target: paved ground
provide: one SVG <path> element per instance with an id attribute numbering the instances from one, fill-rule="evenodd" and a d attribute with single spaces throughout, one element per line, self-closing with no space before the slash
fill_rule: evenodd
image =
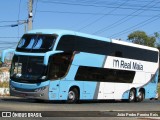
<path id="1" fill-rule="evenodd" d="M 106 120 L 106 118 L 101 116 L 115 116 L 119 113 L 123 116 L 123 114 L 126 114 L 127 112 L 132 115 L 139 113 L 141 114 L 141 110 L 144 115 L 146 113 L 143 111 L 147 111 L 146 114 L 150 113 L 155 115 L 159 114 L 159 116 L 160 116 L 160 100 L 147 100 L 143 102 L 139 103 L 130 103 L 118 101 L 96 101 L 92 102 L 84 101 L 78 104 L 69 104 L 53 101 L 55 102 L 44 101 L 46 102 L 40 102 L 40 103 L 34 100 L 30 100 L 21 98 L 16 98 L 7 97 L 3 98 L 0 98 L 0 111 L 16 111 L 20 112 L 29 111 L 34 111 L 38 112 L 45 111 L 49 111 L 41 114 L 46 114 L 50 116 L 59 116 L 54 118 L 50 117 L 44 119 L 47 120 L 54 120 L 54 119 L 58 120 L 62 120 L 62 115 L 64 120 L 81 120 L 85 118 L 85 120 L 92 120 L 97 119 L 102 120 Z M 129 117 L 131 118 L 126 117 L 118 117 L 114 118 L 114 119 L 121 120 L 130 119 L 128 120 L 139 119 L 143 119 L 143 120 L 147 119 L 149 120 L 160 119 L 160 117 L 156 117 L 149 117 L 145 118 L 146 116 L 144 117 Z M 22 119 L 32 120 L 37 118 L 24 118 Z M 4 118 L 1 120 L 6 120 L 11 119 L 9 118 Z M 112 117 L 107 117 L 107 120 L 109 119 L 113 119 Z M 93 112 L 82 112 L 84 111 L 95 111 Z M 13 120 L 15 119 L 16 120 L 20 118 L 12 118 Z M 41 120 L 44 118 L 39 118 L 37 119 Z M 74 116 L 81 116 L 79 117 L 72 117 Z M 57 111 L 61 111 L 57 113 L 56 114 Z M 89 116 L 89 117 L 85 117 L 87 116 Z M 70 111 L 69 113 L 67 112 Z M 74 114 L 73 116 L 71 115 Z M 65 117 L 68 116 L 67 118 Z M 93 117 L 96 116 L 98 117 Z"/>

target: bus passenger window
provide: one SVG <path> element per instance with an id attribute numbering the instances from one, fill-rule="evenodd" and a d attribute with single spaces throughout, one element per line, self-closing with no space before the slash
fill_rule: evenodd
<path id="1" fill-rule="evenodd" d="M 118 51 L 115 52 L 115 57 L 122 57 L 122 52 Z"/>

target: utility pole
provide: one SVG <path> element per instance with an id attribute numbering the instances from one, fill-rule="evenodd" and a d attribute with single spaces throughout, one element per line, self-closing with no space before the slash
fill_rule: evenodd
<path id="1" fill-rule="evenodd" d="M 28 5 L 28 31 L 32 29 L 32 25 L 33 19 L 32 21 L 33 13 L 33 0 L 29 0 Z"/>

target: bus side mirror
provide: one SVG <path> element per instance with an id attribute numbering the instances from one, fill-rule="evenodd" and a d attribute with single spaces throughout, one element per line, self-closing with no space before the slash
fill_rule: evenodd
<path id="1" fill-rule="evenodd" d="M 5 61 L 5 57 L 6 57 L 8 53 L 12 53 L 13 52 L 14 54 L 15 50 L 16 49 L 5 49 L 7 50 L 3 50 L 1 54 L 1 62 L 4 63 Z"/>

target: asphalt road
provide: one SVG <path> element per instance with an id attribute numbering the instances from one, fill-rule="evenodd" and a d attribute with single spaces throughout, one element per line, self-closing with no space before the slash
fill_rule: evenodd
<path id="1" fill-rule="evenodd" d="M 153 120 L 154 119 L 160 119 L 160 100 L 146 100 L 140 103 L 130 103 L 119 101 L 83 101 L 78 104 L 69 104 L 56 101 L 49 102 L 51 101 L 38 102 L 34 100 L 32 100 L 21 98 L 14 98 L 8 97 L 6 98 L 0 98 L 0 111 L 13 111 L 22 112 L 29 111 L 33 112 L 33 111 L 37 112 L 48 111 L 42 115 L 48 115 L 48 119 L 46 116 L 45 120 L 52 120 L 54 119 L 49 116 L 55 117 L 53 118 L 57 120 L 62 119 L 61 117 L 66 120 L 70 119 L 75 120 L 81 120 L 85 118 L 83 117 L 88 117 L 84 119 L 91 120 L 97 119 L 101 120 L 102 119 L 106 120 L 105 116 L 108 116 L 107 119 L 113 119 L 109 116 L 116 116 L 119 112 L 122 116 L 123 117 L 119 117 L 113 118 L 118 120 L 120 119 L 124 120 L 123 115 L 127 113 L 131 114 L 129 118 L 127 116 L 127 119 L 136 119 L 134 118 L 140 119 L 144 119 L 144 117 L 134 117 L 134 113 L 136 114 L 139 112 L 145 113 L 146 110 L 147 115 L 149 112 L 156 115 L 159 114 L 159 117 L 150 117 L 152 116 L 146 117 Z M 8 120 L 10 118 L 0 118 L 0 119 L 4 120 Z M 32 120 L 37 118 L 27 118 L 27 120 Z M 44 118 L 38 118 L 36 120 L 40 120 Z M 17 120 L 17 118 L 12 118 L 13 120 Z M 75 116 L 79 116 L 78 118 Z"/>

